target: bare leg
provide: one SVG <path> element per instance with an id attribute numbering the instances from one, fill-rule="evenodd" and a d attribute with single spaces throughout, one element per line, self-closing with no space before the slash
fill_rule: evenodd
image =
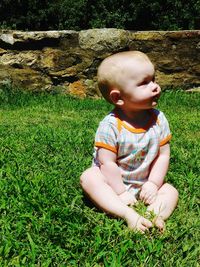
<path id="1" fill-rule="evenodd" d="M 178 200 L 178 191 L 171 185 L 167 183 L 166 183 L 159 189 L 158 194 L 156 200 L 151 204 L 148 206 L 147 211 L 153 211 L 156 216 L 155 220 L 154 222 L 157 227 L 162 230 L 164 229 L 164 221 L 171 215 L 175 208 L 177 204 Z"/>
<path id="2" fill-rule="evenodd" d="M 141 216 L 136 212 L 121 201 L 119 197 L 107 183 L 105 178 L 100 171 L 99 167 L 92 167 L 83 173 L 80 179 L 82 188 L 93 202 L 104 211 L 115 216 L 120 217 L 125 219 L 128 225 L 131 229 L 135 229 L 139 231 L 143 232 L 152 226 L 152 223 L 148 220 Z"/>
<path id="3" fill-rule="evenodd" d="M 135 196 L 129 192 L 127 191 L 126 191 L 121 194 L 119 196 L 120 199 L 124 204 L 132 206 L 137 203 L 137 200 Z"/>

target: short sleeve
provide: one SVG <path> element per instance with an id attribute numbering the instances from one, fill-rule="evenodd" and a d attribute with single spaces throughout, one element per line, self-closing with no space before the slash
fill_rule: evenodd
<path id="1" fill-rule="evenodd" d="M 169 142 L 170 141 L 172 137 L 168 121 L 165 116 L 161 111 L 159 115 L 159 117 L 158 115 L 160 130 L 161 128 L 160 139 L 160 146 L 162 146 Z"/>
<path id="2" fill-rule="evenodd" d="M 103 121 L 100 123 L 95 136 L 95 147 L 100 148 L 105 148 L 115 153 L 117 153 L 117 140 L 118 132 L 117 127 L 112 123 Z"/>

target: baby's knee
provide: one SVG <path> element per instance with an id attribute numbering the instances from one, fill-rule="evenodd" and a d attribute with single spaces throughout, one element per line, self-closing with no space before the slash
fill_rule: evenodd
<path id="1" fill-rule="evenodd" d="M 179 193 L 178 192 L 178 191 L 175 187 L 170 184 L 167 184 L 170 186 L 170 190 L 172 194 L 178 198 Z"/>
<path id="2" fill-rule="evenodd" d="M 164 188 L 165 190 L 168 194 L 169 195 L 172 197 L 172 196 L 177 199 L 178 199 L 179 194 L 177 189 L 173 186 L 170 184 L 166 183 L 165 185 L 164 183 Z"/>
<path id="3" fill-rule="evenodd" d="M 83 188 L 84 186 L 84 185 L 88 183 L 91 178 L 91 172 L 90 168 L 86 170 L 85 170 L 80 177 L 80 183 Z"/>
<path id="4" fill-rule="evenodd" d="M 84 171 L 80 177 L 80 183 L 83 189 L 86 187 L 90 186 L 95 182 L 95 178 L 97 170 L 95 169 L 98 167 L 92 167 Z"/>

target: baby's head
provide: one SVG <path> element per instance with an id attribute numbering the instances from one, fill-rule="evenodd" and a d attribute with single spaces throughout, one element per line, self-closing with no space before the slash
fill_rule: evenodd
<path id="1" fill-rule="evenodd" d="M 111 103 L 115 104 L 111 96 L 111 92 L 116 89 L 123 93 L 125 89 L 125 85 L 130 77 L 133 79 L 138 79 L 138 73 L 143 72 L 147 65 L 154 76 L 154 69 L 153 65 L 147 55 L 141 52 L 137 51 L 127 51 L 125 52 L 121 52 L 112 55 L 104 59 L 100 65 L 98 69 L 97 78 L 98 76 L 98 85 L 101 92 L 104 98 Z"/>

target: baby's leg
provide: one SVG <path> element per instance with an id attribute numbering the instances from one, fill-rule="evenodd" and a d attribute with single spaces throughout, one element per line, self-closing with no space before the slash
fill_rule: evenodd
<path id="1" fill-rule="evenodd" d="M 156 216 L 155 222 L 156 226 L 162 230 L 163 230 L 164 226 L 164 221 L 171 215 L 175 208 L 177 204 L 178 200 L 178 191 L 171 185 L 167 183 L 166 183 L 159 189 L 158 194 L 156 200 L 151 204 L 148 206 L 147 211 L 153 211 Z"/>
<path id="2" fill-rule="evenodd" d="M 92 167 L 85 171 L 82 175 L 80 179 L 82 188 L 94 203 L 104 211 L 108 213 L 125 219 L 128 225 L 131 229 L 135 229 L 139 231 L 143 232 L 152 226 L 152 223 L 148 220 L 141 216 L 131 208 L 121 201 L 119 197 L 107 183 L 105 178 L 98 167 Z"/>
<path id="3" fill-rule="evenodd" d="M 137 202 L 137 200 L 134 194 L 129 193 L 131 192 L 126 191 L 124 192 L 123 193 L 119 195 L 120 200 L 125 204 L 128 206 L 128 205 L 132 206 L 136 204 Z"/>

